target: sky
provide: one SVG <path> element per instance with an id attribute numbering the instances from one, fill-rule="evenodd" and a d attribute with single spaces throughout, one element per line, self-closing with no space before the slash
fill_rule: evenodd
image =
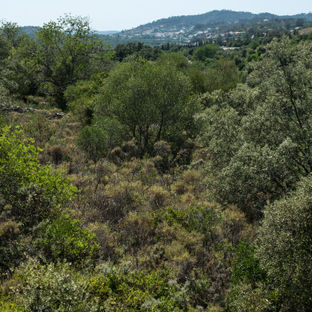
<path id="1" fill-rule="evenodd" d="M 238 11 L 246 11 L 255 13 L 268 12 L 281 15 L 312 12 L 312 0 L 262 0 L 258 1 L 242 0 L 237 0 L 233 1 L 227 0 L 154 0 L 152 1 L 144 0 L 50 0 L 0 0 L 0 21 L 15 22 L 21 26 L 40 26 L 50 21 L 56 21 L 58 17 L 68 14 L 79 16 L 88 17 L 93 30 L 120 30 L 129 29 L 162 18 L 166 18 L 172 16 L 200 14 L 215 10 L 227 9 Z"/>

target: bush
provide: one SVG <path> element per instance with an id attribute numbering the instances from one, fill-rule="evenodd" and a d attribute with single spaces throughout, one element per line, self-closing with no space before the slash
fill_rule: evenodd
<path id="1" fill-rule="evenodd" d="M 309 176 L 301 181 L 296 190 L 283 199 L 280 200 L 265 208 L 264 219 L 259 231 L 257 254 L 261 265 L 267 273 L 268 277 L 267 283 L 267 287 L 276 289 L 279 304 L 281 307 L 281 311 L 309 311 L 312 304 L 312 281 L 311 277 L 312 267 L 312 232 L 311 228 L 312 220 L 312 178 Z"/>
<path id="2" fill-rule="evenodd" d="M 1 253 L 0 268 L 5 270 L 9 267 L 17 264 L 29 250 L 25 250 L 25 244 L 21 243 L 21 239 L 28 235 L 31 235 L 33 227 L 45 220 L 54 220 L 60 213 L 60 209 L 65 205 L 74 197 L 76 190 L 62 175 L 60 171 L 53 171 L 50 166 L 43 166 L 39 164 L 38 157 L 38 150 L 32 145 L 33 141 L 28 141 L 24 139 L 21 130 L 13 130 L 7 127 L 0 130 L 0 232 L 1 242 L 0 247 Z"/>
<path id="3" fill-rule="evenodd" d="M 96 124 L 90 126 L 86 126 L 80 131 L 77 143 L 86 153 L 92 160 L 96 161 L 103 157 L 107 155 L 110 150 L 116 146 L 121 143 L 124 130 L 120 123 L 117 120 L 108 118 L 99 118 Z"/>
<path id="4" fill-rule="evenodd" d="M 91 159 L 95 161 L 105 156 L 108 152 L 109 143 L 108 140 L 108 134 L 102 129 L 96 126 L 86 126 L 80 131 L 77 143 L 86 153 Z"/>
<path id="5" fill-rule="evenodd" d="M 4 203 L 0 206 L 2 210 L 7 203 L 12 206 L 11 212 L 12 216 L 22 223 L 24 228 L 36 224 L 51 214 L 56 212 L 59 208 L 70 200 L 74 196 L 76 189 L 61 175 L 59 171 L 53 171 L 50 166 L 40 166 L 38 159 L 38 150 L 32 145 L 33 141 L 26 141 L 23 137 L 21 131 L 8 128 L 0 129 L 0 176 L 1 196 Z"/>
<path id="6" fill-rule="evenodd" d="M 96 242 L 96 238 L 94 234 L 85 229 L 82 228 L 79 220 L 71 219 L 71 216 L 63 216 L 53 221 L 47 221 L 40 224 L 37 242 L 38 247 L 42 249 L 44 255 L 48 261 L 62 261 L 64 260 L 75 263 L 81 263 L 89 259 L 96 257 L 99 246 Z"/>
<path id="7" fill-rule="evenodd" d="M 70 264 L 66 263 L 44 265 L 40 265 L 36 260 L 31 260 L 23 265 L 14 273 L 13 280 L 15 286 L 11 287 L 10 293 L 13 298 L 15 303 L 22 307 L 26 311 L 30 311 L 37 312 L 41 311 L 52 312 L 93 312 L 104 311 L 99 305 L 96 299 L 92 297 L 88 290 L 88 280 L 87 276 L 74 271 Z"/>
<path id="8" fill-rule="evenodd" d="M 230 312 L 260 312 L 277 311 L 281 311 L 275 305 L 275 293 L 266 289 L 265 285 L 258 283 L 256 289 L 250 284 L 243 283 L 236 286 L 231 292 L 228 298 L 228 305 L 227 307 Z M 293 311 L 292 309 L 288 311 Z"/>
<path id="9" fill-rule="evenodd" d="M 167 270 L 157 270 L 152 272 L 136 271 L 131 271 L 126 266 L 120 268 L 103 266 L 98 268 L 99 273 L 93 276 L 89 285 L 89 291 L 100 300 L 102 306 L 105 307 L 105 311 L 114 311 L 116 312 L 129 311 L 133 312 L 138 311 L 172 312 L 187 311 L 187 298 L 184 289 L 173 280 L 170 280 L 172 274 Z"/>
<path id="10" fill-rule="evenodd" d="M 233 260 L 232 273 L 232 280 L 234 285 L 238 284 L 242 282 L 248 283 L 255 286 L 256 283 L 265 279 L 265 272 L 261 268 L 259 263 L 259 259 L 255 258 L 255 247 L 251 244 L 244 242 L 240 242 L 236 248 L 236 255 Z"/>

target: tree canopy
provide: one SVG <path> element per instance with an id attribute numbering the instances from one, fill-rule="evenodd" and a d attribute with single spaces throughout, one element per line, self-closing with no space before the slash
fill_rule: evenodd
<path id="1" fill-rule="evenodd" d="M 191 85 L 188 77 L 170 65 L 170 67 L 157 64 L 142 59 L 138 59 L 123 63 L 118 66 L 110 73 L 101 90 L 100 94 L 96 100 L 96 111 L 98 116 L 107 117 L 115 119 L 124 127 L 128 130 L 132 137 L 136 139 L 142 153 L 151 151 L 155 143 L 161 139 L 172 141 L 173 138 L 181 136 L 183 131 L 192 130 L 188 127 L 192 122 L 192 117 L 196 109 L 196 105 L 190 101 L 191 89 Z M 101 119 L 97 118 L 96 123 L 101 127 Z"/>
<path id="2" fill-rule="evenodd" d="M 88 20 L 80 17 L 73 17 L 69 15 L 59 19 L 57 22 L 49 22 L 39 29 L 36 35 L 37 42 L 36 51 L 38 64 L 40 65 L 43 77 L 44 84 L 42 87 L 47 93 L 53 95 L 58 106 L 64 110 L 66 107 L 66 101 L 64 97 L 64 93 L 67 87 L 75 83 L 79 80 L 88 79 L 94 73 L 99 71 L 99 65 L 104 71 L 107 48 L 103 42 L 91 31 Z"/>

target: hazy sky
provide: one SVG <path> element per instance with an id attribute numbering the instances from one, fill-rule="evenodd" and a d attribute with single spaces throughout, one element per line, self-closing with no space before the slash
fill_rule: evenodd
<path id="1" fill-rule="evenodd" d="M 263 12 L 268 12 L 278 14 L 284 14 L 307 13 L 312 11 L 312 0 L 263 0 L 257 1 L 237 0 L 233 1 L 227 0 L 157 0 L 150 1 L 146 0 L 57 0 L 0 0 L 0 20 L 10 21 L 15 22 L 22 26 L 29 25 L 41 26 L 48 21 L 55 20 L 66 13 L 89 17 L 92 28 L 98 30 L 119 30 L 132 28 L 161 18 L 180 15 L 201 14 L 212 10 L 229 9 L 239 11 L 248 11 L 256 13 Z"/>

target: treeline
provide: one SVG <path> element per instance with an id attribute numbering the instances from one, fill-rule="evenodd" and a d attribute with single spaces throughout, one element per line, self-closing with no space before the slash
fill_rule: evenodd
<path id="1" fill-rule="evenodd" d="M 0 30 L 0 99 L 5 105 L 36 108 L 22 112 L 0 112 L 0 249 L 1 287 L 0 306 L 3 311 L 275 311 L 309 311 L 311 306 L 311 265 L 312 261 L 311 158 L 312 43 L 309 36 L 290 35 L 272 39 L 268 45 L 256 37 L 238 50 L 222 50 L 217 44 L 205 44 L 197 47 L 168 45 L 152 47 L 139 43 L 122 44 L 112 49 L 90 30 L 88 22 L 80 17 L 65 16 L 40 28 L 34 38 L 27 36 L 14 23 L 4 23 Z M 65 112 L 62 118 L 48 120 L 46 111 Z"/>

